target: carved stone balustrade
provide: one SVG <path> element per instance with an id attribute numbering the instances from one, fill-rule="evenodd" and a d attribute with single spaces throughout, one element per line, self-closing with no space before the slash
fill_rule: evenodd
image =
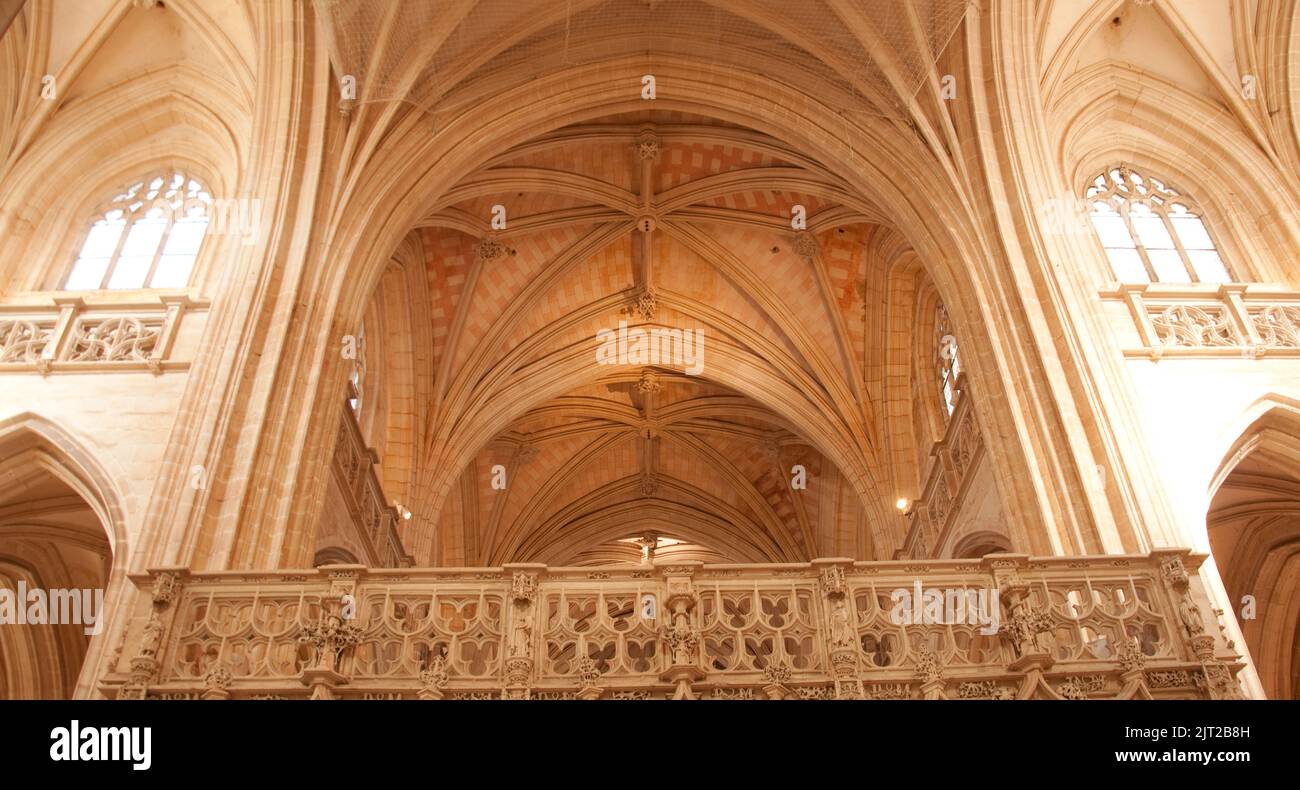
<path id="1" fill-rule="evenodd" d="M 978 560 L 855 562 L 844 558 L 780 565 L 708 565 L 666 562 L 653 566 L 382 569 L 335 565 L 308 571 L 189 573 L 174 568 L 131 577 L 144 590 L 121 655 L 99 683 L 106 696 L 160 698 L 585 699 L 978 698 L 1239 698 L 1235 674 L 1245 665 L 1222 636 L 1197 571 L 1205 556 L 1168 548 L 1147 555 L 1037 558 L 997 553 Z M 920 592 L 916 605 L 902 598 Z"/>
<path id="2" fill-rule="evenodd" d="M 66 372 L 146 370 L 157 374 L 167 370 L 188 369 L 189 361 L 173 359 L 173 350 L 185 313 L 207 309 L 208 301 L 181 294 L 160 295 L 132 297 L 131 302 L 102 297 L 90 302 L 80 296 L 60 296 L 0 305 L 0 373 L 13 371 Z"/>
<path id="3" fill-rule="evenodd" d="M 413 560 L 405 551 L 398 530 L 399 517 L 397 509 L 384 499 L 383 489 L 374 468 L 378 460 L 373 450 L 367 447 L 352 410 L 345 405 L 341 414 L 339 430 L 332 462 L 332 470 L 349 512 L 351 522 L 356 532 L 354 539 L 362 547 L 370 564 L 375 567 L 396 567 L 409 566 Z"/>
<path id="4" fill-rule="evenodd" d="M 982 461 L 984 452 L 983 440 L 972 404 L 974 400 L 966 390 L 968 382 L 963 373 L 958 382 L 959 394 L 948 422 L 945 436 L 931 449 L 934 459 L 920 497 L 909 514 L 909 531 L 895 558 L 901 559 L 934 557 L 948 542 L 950 533 L 973 478 L 976 465 Z"/>
<path id="5" fill-rule="evenodd" d="M 1153 284 L 1126 284 L 1101 293 L 1104 300 L 1125 303 L 1136 328 L 1136 343 L 1122 341 L 1126 357 L 1154 359 L 1181 357 L 1300 357 L 1300 293 L 1257 284 L 1213 284 L 1179 285 Z"/>

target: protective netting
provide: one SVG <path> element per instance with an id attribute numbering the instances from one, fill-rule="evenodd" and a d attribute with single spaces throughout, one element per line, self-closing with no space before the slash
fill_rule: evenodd
<path id="1" fill-rule="evenodd" d="M 331 56 L 339 76 L 355 77 L 357 102 L 408 101 L 438 116 L 453 114 L 490 93 L 567 68 L 612 69 L 643 61 L 646 75 L 674 60 L 689 59 L 694 79 L 708 80 L 723 68 L 764 73 L 843 111 L 901 117 L 906 98 L 916 93 L 960 23 L 970 0 L 478 0 L 313 0 L 326 26 Z"/>

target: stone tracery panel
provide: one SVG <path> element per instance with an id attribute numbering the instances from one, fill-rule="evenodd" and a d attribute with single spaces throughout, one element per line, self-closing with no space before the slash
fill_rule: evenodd
<path id="1" fill-rule="evenodd" d="M 185 576 L 166 597 L 144 602 L 130 641 L 137 658 L 117 662 L 101 686 L 107 696 L 381 698 L 971 698 L 1240 697 L 1232 675 L 1245 664 L 1204 617 L 1206 597 L 1193 571 L 1204 558 L 1171 548 L 1146 556 L 1035 559 L 1008 553 L 980 560 L 933 560 L 920 564 L 826 560 L 794 565 L 679 565 L 601 570 L 544 567 L 426 570 L 325 566 L 312 573 L 245 576 L 227 572 Z M 968 614 L 910 621 L 899 607 L 900 593 L 938 591 L 939 601 L 970 601 Z M 135 581 L 146 588 L 159 585 L 156 576 L 140 576 Z"/>
<path id="2" fill-rule="evenodd" d="M 1101 293 L 1103 299 L 1125 302 L 1140 346 L 1125 348 L 1124 355 L 1131 358 L 1230 356 L 1250 358 L 1300 356 L 1300 295 L 1260 285 L 1228 284 L 1215 286 L 1142 284 L 1126 285 Z"/>
<path id="3" fill-rule="evenodd" d="M 43 375 L 55 372 L 118 370 L 145 370 L 155 373 L 188 368 L 188 361 L 174 358 L 173 352 L 186 314 L 207 309 L 208 301 L 183 295 L 163 295 L 136 302 L 90 302 L 80 297 L 60 297 L 28 305 L 17 303 L 0 306 L 0 372 L 36 371 Z"/>

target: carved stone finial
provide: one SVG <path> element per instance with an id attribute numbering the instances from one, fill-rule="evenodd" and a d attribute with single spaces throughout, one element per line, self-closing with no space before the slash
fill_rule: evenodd
<path id="1" fill-rule="evenodd" d="M 941 662 L 937 653 L 927 644 L 923 644 L 917 652 L 915 662 L 914 674 L 922 683 L 927 684 L 941 682 L 943 677 Z"/>
<path id="2" fill-rule="evenodd" d="M 152 600 L 155 607 L 164 608 L 172 602 L 179 591 L 179 578 L 176 573 L 168 571 L 157 573 L 152 588 Z"/>
<path id="3" fill-rule="evenodd" d="M 601 673 L 595 661 L 587 656 L 580 656 L 575 663 L 575 671 L 583 687 L 592 687 L 597 686 L 601 678 Z"/>
<path id="4" fill-rule="evenodd" d="M 1181 558 L 1176 556 L 1168 559 L 1161 564 L 1161 573 L 1164 580 L 1176 589 L 1181 591 L 1189 585 L 1189 577 Z"/>
<path id="5" fill-rule="evenodd" d="M 202 696 L 206 699 L 227 699 L 229 695 L 229 688 L 233 680 L 232 674 L 225 665 L 217 664 L 210 668 L 204 676 L 204 683 L 205 689 Z"/>
<path id="6" fill-rule="evenodd" d="M 536 600 L 538 579 L 536 574 L 523 571 L 517 571 L 512 574 L 511 587 L 511 596 L 514 601 L 531 603 Z"/>
<path id="7" fill-rule="evenodd" d="M 770 663 L 764 668 L 763 675 L 764 682 L 768 684 L 779 685 L 783 685 L 789 682 L 791 677 L 791 670 L 789 666 L 783 663 Z"/>
<path id="8" fill-rule="evenodd" d="M 439 655 L 434 658 L 428 668 L 422 670 L 419 676 L 423 690 L 440 690 L 448 684 L 449 677 L 444 656 Z"/>
<path id="9" fill-rule="evenodd" d="M 847 590 L 847 583 L 844 568 L 837 565 L 831 565 L 821 569 L 819 578 L 824 596 L 833 597 L 841 597 L 845 595 Z"/>
<path id="10" fill-rule="evenodd" d="M 340 658 L 343 652 L 360 641 L 362 629 L 354 623 L 346 622 L 336 614 L 328 614 L 318 622 L 304 627 L 300 631 L 298 639 L 300 643 L 311 644 L 316 652 L 313 668 L 333 671 L 337 671 Z"/>

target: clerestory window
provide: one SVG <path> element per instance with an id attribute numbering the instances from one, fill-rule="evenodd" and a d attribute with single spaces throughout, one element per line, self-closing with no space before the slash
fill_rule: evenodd
<path id="1" fill-rule="evenodd" d="M 132 184 L 111 198 L 91 225 L 78 256 L 62 286 L 66 290 L 179 288 L 187 286 L 208 226 L 212 197 L 200 182 L 180 171 L 169 170 Z"/>
<path id="2" fill-rule="evenodd" d="M 1086 190 L 1090 219 L 1117 278 L 1122 282 L 1203 283 L 1221 283 L 1233 281 L 1233 277 L 1222 259 L 1197 206 L 1189 197 L 1159 179 L 1143 175 L 1121 164 L 1098 176 Z"/>

